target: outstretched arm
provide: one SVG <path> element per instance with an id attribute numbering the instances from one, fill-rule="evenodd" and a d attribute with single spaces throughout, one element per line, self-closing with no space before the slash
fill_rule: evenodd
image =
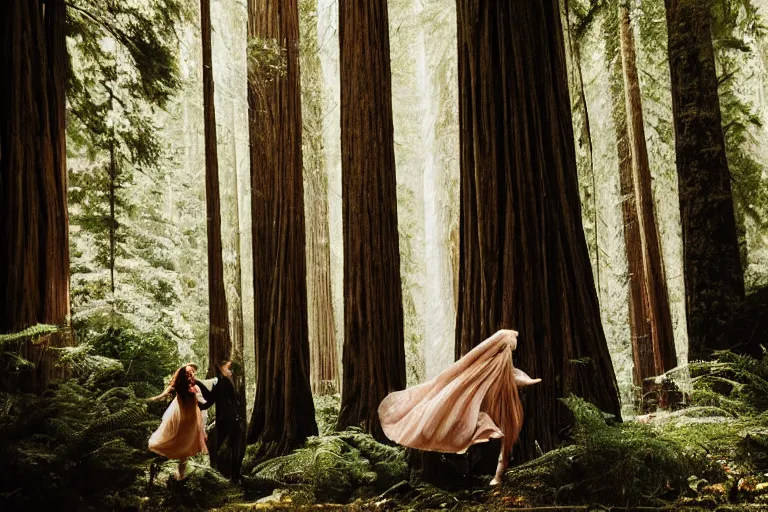
<path id="1" fill-rule="evenodd" d="M 170 395 L 172 391 L 172 387 L 168 386 L 161 394 L 147 399 L 149 401 L 157 401 L 161 400 Z"/>

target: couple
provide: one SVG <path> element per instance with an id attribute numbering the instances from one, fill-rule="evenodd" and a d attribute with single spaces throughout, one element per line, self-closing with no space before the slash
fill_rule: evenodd
<path id="1" fill-rule="evenodd" d="M 204 412 L 217 402 L 223 407 L 236 411 L 236 407 L 229 407 L 237 400 L 232 380 L 231 361 L 225 361 L 217 366 L 216 377 L 213 381 L 213 388 L 210 392 L 205 385 L 195 378 L 197 366 L 193 364 L 187 364 L 178 369 L 173 376 L 169 385 L 163 393 L 149 400 L 156 401 L 173 395 L 173 401 L 164 413 L 159 427 L 150 437 L 148 446 L 151 451 L 169 458 L 179 460 L 177 480 L 185 479 L 186 459 L 199 453 L 207 453 Z M 227 421 L 225 425 L 218 425 L 217 446 L 219 448 L 232 431 L 235 421 Z"/>

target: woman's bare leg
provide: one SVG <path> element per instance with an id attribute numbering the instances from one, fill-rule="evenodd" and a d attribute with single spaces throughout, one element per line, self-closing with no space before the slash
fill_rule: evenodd
<path id="1" fill-rule="evenodd" d="M 178 480 L 183 480 L 186 476 L 185 472 L 186 468 L 186 459 L 183 459 L 179 460 L 178 470 L 176 478 Z"/>
<path id="2" fill-rule="evenodd" d="M 503 477 L 503 473 L 507 467 L 509 462 L 509 454 L 507 450 L 506 451 L 503 442 L 500 454 L 497 467 L 495 476 L 490 483 L 491 486 L 499 485 L 501 482 Z"/>

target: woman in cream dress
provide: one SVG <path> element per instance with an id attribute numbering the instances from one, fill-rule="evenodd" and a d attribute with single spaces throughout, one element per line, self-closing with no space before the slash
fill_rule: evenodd
<path id="1" fill-rule="evenodd" d="M 429 381 L 402 391 L 390 393 L 381 403 L 378 410 L 381 425 L 386 436 L 401 445 L 421 450 L 449 453 L 464 453 L 470 446 L 497 438 L 502 440 L 497 470 L 491 485 L 500 483 L 502 475 L 508 464 L 510 452 L 522 428 L 523 412 L 517 388 L 541 382 L 513 366 L 512 355 L 517 346 L 517 331 L 501 329 Z"/>
<path id="2" fill-rule="evenodd" d="M 199 453 L 208 453 L 206 445 L 206 438 L 202 413 L 198 406 L 198 396 L 200 392 L 194 380 L 196 366 L 188 364 L 180 368 L 174 375 L 167 389 L 162 394 L 150 400 L 159 400 L 169 396 L 175 397 L 164 413 L 159 427 L 150 437 L 148 445 L 150 450 L 166 457 L 179 460 L 177 479 L 185 478 L 186 459 Z"/>

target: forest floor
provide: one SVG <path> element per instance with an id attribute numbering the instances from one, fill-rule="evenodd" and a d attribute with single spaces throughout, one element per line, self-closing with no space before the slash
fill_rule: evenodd
<path id="1" fill-rule="evenodd" d="M 441 486 L 428 483 L 409 467 L 409 452 L 400 447 L 381 444 L 358 429 L 335 432 L 339 397 L 314 397 L 319 436 L 309 438 L 301 448 L 281 457 L 262 459 L 259 445 L 248 446 L 239 481 L 236 485 L 211 468 L 206 455 L 191 459 L 187 479 L 175 481 L 176 464 L 146 450 L 147 437 L 157 426 L 165 405 L 140 399 L 157 391 L 146 387 L 146 375 L 168 374 L 165 369 L 132 367 L 137 381 L 119 385 L 125 370 L 114 359 L 89 353 L 80 346 L 65 353 L 70 361 L 78 361 L 82 371 L 48 389 L 43 395 L 0 392 L 0 510 L 31 510 L 151 512 L 161 511 L 326 510 L 361 511 L 452 510 L 483 511 L 514 510 L 562 511 L 603 510 L 768 510 L 768 354 L 759 359 L 723 352 L 712 361 L 690 363 L 681 378 L 670 376 L 644 406 L 664 410 L 618 421 L 577 397 L 562 399 L 574 421 L 559 447 L 507 470 L 501 486 L 489 487 L 490 476 L 471 476 L 478 453 L 439 456 Z M 125 347 L 124 337 L 110 337 L 110 346 Z M 674 393 L 683 400 L 669 400 Z M 676 381 L 686 392 L 676 390 Z"/>
<path id="2" fill-rule="evenodd" d="M 577 420 L 572 442 L 537 459 L 508 470 L 500 487 L 489 487 L 489 477 L 468 477 L 444 489 L 419 480 L 396 462 L 389 466 L 383 465 L 396 454 L 402 455 L 401 449 L 379 445 L 359 432 L 331 434 L 310 441 L 307 447 L 283 458 L 252 466 L 242 485 L 243 495 L 207 509 L 225 512 L 256 510 L 319 510 L 360 511 L 452 510 L 481 511 L 515 510 L 524 511 L 571 511 L 677 510 L 768 511 L 768 417 L 767 413 L 737 415 L 722 408 L 725 404 L 689 406 L 673 412 L 659 412 L 616 424 L 606 423 L 601 413 L 583 401 L 572 399 L 566 402 Z M 168 482 L 171 492 L 186 492 L 197 485 L 195 480 L 209 471 L 202 464 L 194 467 L 187 482 Z M 322 458 L 327 453 L 334 453 L 342 458 Z M 357 467 L 366 459 L 370 465 Z M 170 464 L 165 472 L 170 478 Z"/>

